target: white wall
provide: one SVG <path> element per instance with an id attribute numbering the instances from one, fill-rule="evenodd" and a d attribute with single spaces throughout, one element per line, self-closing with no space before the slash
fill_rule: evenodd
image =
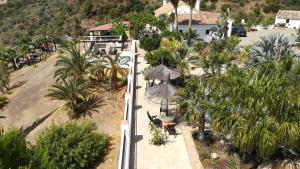
<path id="1" fill-rule="evenodd" d="M 190 7 L 186 6 L 181 6 L 177 8 L 178 15 L 179 14 L 189 14 L 190 12 Z M 168 13 L 169 16 L 171 13 L 175 13 L 175 10 L 173 10 L 173 11 Z M 194 13 L 195 13 L 194 9 L 193 12 Z"/>
<path id="2" fill-rule="evenodd" d="M 217 28 L 218 28 L 218 25 L 214 24 L 216 25 L 192 25 L 192 30 L 196 30 L 197 34 L 199 34 L 201 38 L 204 38 L 206 36 L 210 36 L 206 34 L 206 30 L 208 30 L 214 27 Z M 184 32 L 188 31 L 189 28 L 188 25 L 178 25 L 178 29 L 179 31 L 182 30 Z M 209 32 L 210 34 L 213 32 Z"/>
<path id="3" fill-rule="evenodd" d="M 275 25 L 280 24 L 285 24 L 286 27 L 291 28 L 298 28 L 296 29 L 300 28 L 300 20 L 290 20 L 289 23 L 286 23 L 286 19 L 282 19 L 276 18 L 275 21 Z"/>

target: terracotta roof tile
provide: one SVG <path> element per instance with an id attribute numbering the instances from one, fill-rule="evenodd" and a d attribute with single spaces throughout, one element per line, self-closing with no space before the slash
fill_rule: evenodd
<path id="1" fill-rule="evenodd" d="M 113 24 L 111 23 L 107 24 L 101 25 L 90 29 L 88 30 L 92 32 L 97 31 L 107 31 L 112 29 L 113 28 Z M 123 21 L 123 24 L 126 26 L 130 25 L 129 24 L 129 22 L 127 21 Z"/>
<path id="2" fill-rule="evenodd" d="M 197 13 L 193 14 L 192 20 L 192 24 L 218 24 L 219 19 L 221 15 L 219 14 L 221 13 L 209 12 L 204 11 L 200 11 Z M 189 23 L 190 14 L 179 14 L 178 17 L 178 23 L 184 25 Z"/>
<path id="3" fill-rule="evenodd" d="M 279 10 L 278 15 L 277 13 L 277 18 L 282 19 L 287 19 L 296 20 L 300 20 L 300 11 L 295 11 L 283 10 Z"/>

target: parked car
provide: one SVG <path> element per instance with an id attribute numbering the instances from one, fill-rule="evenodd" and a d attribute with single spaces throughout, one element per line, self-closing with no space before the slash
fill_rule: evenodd
<path id="1" fill-rule="evenodd" d="M 230 34 L 240 37 L 246 37 L 247 35 L 247 31 L 242 27 L 235 27 L 237 28 L 232 28 L 232 33 Z"/>

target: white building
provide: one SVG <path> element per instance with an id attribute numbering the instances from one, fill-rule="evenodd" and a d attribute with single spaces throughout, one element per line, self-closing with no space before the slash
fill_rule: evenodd
<path id="1" fill-rule="evenodd" d="M 204 39 L 208 39 L 212 37 L 211 36 L 213 32 L 217 32 L 219 29 L 218 23 L 221 15 L 220 13 L 203 11 L 200 11 L 200 0 L 197 0 L 196 3 L 195 7 L 192 12 L 193 12 L 192 23 L 192 29 L 196 31 L 196 33 L 201 36 L 200 37 Z M 178 28 L 179 32 L 184 32 L 188 31 L 188 26 L 190 14 L 190 6 L 186 3 L 182 1 L 179 1 L 178 8 L 177 7 L 178 15 Z M 171 2 L 167 0 L 163 0 L 163 6 L 162 6 L 156 10 L 154 12 L 157 17 L 164 14 L 170 15 L 171 13 L 175 13 L 175 11 L 174 7 Z M 231 34 L 232 22 L 234 21 L 228 20 L 228 30 L 227 35 L 230 36 Z"/>
<path id="2" fill-rule="evenodd" d="M 277 25 L 283 25 L 281 24 L 285 25 L 285 27 L 297 29 L 300 28 L 300 11 L 293 11 L 283 10 L 279 10 L 278 14 L 276 15 L 275 24 L 275 25 L 279 26 Z"/>

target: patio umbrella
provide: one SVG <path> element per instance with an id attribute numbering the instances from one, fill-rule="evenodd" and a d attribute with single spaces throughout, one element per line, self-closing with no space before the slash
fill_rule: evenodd
<path id="1" fill-rule="evenodd" d="M 146 70 L 145 69 L 144 76 L 150 79 L 156 79 L 164 81 L 172 80 L 177 78 L 181 76 L 181 73 L 179 71 L 171 69 L 166 66 L 162 64 L 160 64 L 160 65 L 150 69 Z"/>
<path id="2" fill-rule="evenodd" d="M 146 97 L 150 100 L 156 99 L 157 100 L 153 102 L 161 102 L 166 101 L 166 105 L 168 108 L 168 101 L 175 95 L 176 89 L 175 87 L 167 82 L 163 82 L 165 83 L 158 84 L 148 88 L 146 91 Z"/>

